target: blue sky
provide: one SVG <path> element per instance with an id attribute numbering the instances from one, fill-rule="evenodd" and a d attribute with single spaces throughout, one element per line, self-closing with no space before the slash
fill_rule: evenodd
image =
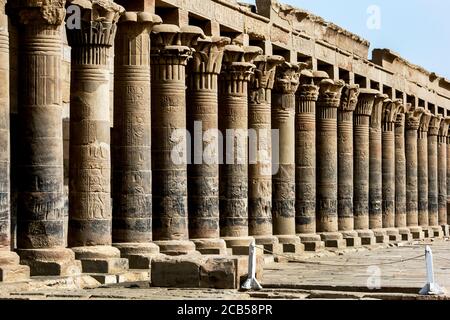
<path id="1" fill-rule="evenodd" d="M 372 48 L 388 48 L 398 53 L 411 62 L 422 66 L 428 70 L 450 79 L 450 1 L 446 0 L 279 0 L 281 2 L 305 9 L 352 32 L 357 34 L 370 41 Z M 380 30 L 367 28 L 367 22 L 369 15 L 366 10 L 373 5 L 380 7 L 381 26 Z M 251 0 L 244 0 L 246 2 L 255 3 Z"/>

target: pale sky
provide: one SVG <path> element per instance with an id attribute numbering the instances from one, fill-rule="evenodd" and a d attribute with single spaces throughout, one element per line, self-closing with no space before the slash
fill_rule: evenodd
<path id="1" fill-rule="evenodd" d="M 279 0 L 284 3 L 307 10 L 352 32 L 368 40 L 371 44 L 370 52 L 374 48 L 388 48 L 398 53 L 412 63 L 419 65 L 432 72 L 450 79 L 450 1 L 446 0 Z M 367 28 L 367 20 L 369 19 L 368 8 L 374 5 L 380 7 L 381 26 L 379 30 Z M 243 2 L 254 3 L 254 0 L 243 0 Z"/>

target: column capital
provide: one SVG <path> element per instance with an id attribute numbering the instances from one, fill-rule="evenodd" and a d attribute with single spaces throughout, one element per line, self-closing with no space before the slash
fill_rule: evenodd
<path id="1" fill-rule="evenodd" d="M 195 51 L 193 54 L 193 60 L 191 66 L 193 73 L 202 74 L 212 74 L 219 75 L 221 71 L 224 54 L 225 47 L 231 43 L 231 39 L 226 37 L 207 37 L 204 39 L 199 39 L 194 47 Z"/>
<path id="2" fill-rule="evenodd" d="M 243 47 L 236 45 L 226 45 L 224 53 L 224 61 L 221 75 L 222 75 L 225 80 L 232 81 L 250 81 L 250 79 L 253 74 L 256 67 L 253 63 L 254 59 L 259 55 L 263 53 L 262 49 L 258 47 L 250 46 Z"/>
<path id="3" fill-rule="evenodd" d="M 163 65 L 182 65 L 186 66 L 189 59 L 191 58 L 194 51 L 193 47 L 196 46 L 200 38 L 206 38 L 203 32 L 199 27 L 193 26 L 187 26 L 179 27 L 175 25 L 167 24 L 162 24 L 153 27 L 152 32 L 153 37 L 152 46 L 152 63 Z"/>
<path id="4" fill-rule="evenodd" d="M 142 25 L 152 27 L 153 25 L 157 25 L 162 24 L 162 20 L 160 16 L 146 12 L 134 12 L 126 11 L 120 18 L 118 22 L 120 24 L 131 25 Z M 126 29 L 123 30 L 126 31 Z"/>
<path id="5" fill-rule="evenodd" d="M 409 130 L 418 130 L 420 126 L 421 120 L 422 117 L 425 111 L 425 109 L 420 107 L 419 108 L 411 109 L 406 113 L 406 129 Z"/>
<path id="6" fill-rule="evenodd" d="M 412 106 L 410 103 L 406 104 L 404 104 L 402 103 L 399 107 L 397 114 L 396 121 L 396 126 L 399 127 L 403 127 L 405 124 L 406 113 L 410 110 Z"/>
<path id="7" fill-rule="evenodd" d="M 400 100 L 396 100 L 386 99 L 383 103 L 383 118 L 382 120 L 384 124 L 392 124 L 396 122 L 397 116 L 402 106 L 402 101 Z"/>
<path id="8" fill-rule="evenodd" d="M 428 135 L 429 136 L 438 136 L 442 120 L 443 120 L 443 117 L 440 115 L 432 115 L 431 118 L 429 126 Z"/>
<path id="9" fill-rule="evenodd" d="M 326 108 L 339 108 L 341 95 L 345 84 L 342 80 L 335 81 L 330 79 L 326 79 L 319 82 L 319 95 L 318 104 Z"/>
<path id="10" fill-rule="evenodd" d="M 373 128 L 381 128 L 383 116 L 383 108 L 385 103 L 387 103 L 388 97 L 386 94 L 378 93 L 375 97 L 372 113 L 370 121 L 370 126 Z"/>
<path id="11" fill-rule="evenodd" d="M 83 63 L 106 64 L 106 52 L 105 48 L 113 47 L 117 28 L 117 23 L 119 19 L 124 13 L 125 9 L 110 0 L 85 0 L 81 1 L 75 0 L 68 0 L 67 5 L 78 5 L 81 9 L 81 24 L 80 28 L 67 28 L 67 33 L 69 45 L 75 50 L 75 63 Z M 93 52 L 91 48 L 97 48 Z"/>
<path id="12" fill-rule="evenodd" d="M 425 109 L 420 120 L 419 131 L 424 133 L 428 133 L 431 119 L 432 115 L 433 116 L 430 111 L 426 110 Z"/>
<path id="13" fill-rule="evenodd" d="M 300 82 L 300 76 L 303 65 L 307 65 L 302 63 L 294 64 L 285 61 L 278 67 L 276 71 L 275 90 L 277 93 L 284 94 L 294 94 L 297 92 Z"/>
<path id="14" fill-rule="evenodd" d="M 360 92 L 360 88 L 358 84 L 351 84 L 353 85 L 346 84 L 342 90 L 340 106 L 339 108 L 340 112 L 345 112 L 345 113 L 349 112 L 354 112 L 358 103 L 358 99 Z"/>
<path id="15" fill-rule="evenodd" d="M 361 88 L 359 93 L 358 102 L 355 111 L 355 115 L 361 116 L 365 116 L 370 117 L 372 114 L 374 105 L 376 98 L 376 96 L 380 93 L 376 90 L 363 88 Z"/>
<path id="16" fill-rule="evenodd" d="M 439 132 L 439 136 L 442 137 L 447 137 L 449 132 L 450 121 L 450 117 L 444 117 L 441 122 Z"/>
<path id="17" fill-rule="evenodd" d="M 329 79 L 329 74 L 324 71 L 310 71 L 312 75 L 314 84 L 319 85 L 321 84 L 319 83 L 323 80 Z"/>
<path id="18" fill-rule="evenodd" d="M 65 11 L 66 0 L 14 0 L 16 1 L 11 1 L 6 5 L 8 6 L 7 11 L 14 21 L 24 25 L 36 24 L 51 25 L 57 26 L 61 25 L 64 21 L 66 10 Z M 1 5 L 3 8 L 7 0 L 1 0 Z"/>
<path id="19" fill-rule="evenodd" d="M 267 93 L 267 90 L 272 90 L 274 86 L 275 80 L 276 71 L 276 67 L 281 64 L 285 61 L 283 57 L 279 56 L 269 56 L 261 55 L 255 58 L 254 63 L 256 67 L 253 76 L 251 77 L 250 86 L 249 103 L 261 104 L 263 102 L 270 102 L 270 94 Z"/>

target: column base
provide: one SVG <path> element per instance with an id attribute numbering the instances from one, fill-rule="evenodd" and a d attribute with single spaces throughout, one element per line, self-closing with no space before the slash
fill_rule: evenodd
<path id="1" fill-rule="evenodd" d="M 402 241 L 402 237 L 400 234 L 398 229 L 394 228 L 386 228 L 386 233 L 389 238 L 389 242 L 392 242 L 397 243 Z"/>
<path id="2" fill-rule="evenodd" d="M 218 238 L 216 239 L 191 239 L 191 240 L 195 245 L 197 251 L 204 255 L 226 255 L 227 253 L 227 249 L 225 241 L 222 239 Z"/>
<path id="3" fill-rule="evenodd" d="M 349 247 L 361 247 L 362 245 L 362 239 L 359 237 L 357 232 L 355 231 L 340 231 L 341 235 L 342 233 L 343 238 L 346 242 L 346 246 Z"/>
<path id="4" fill-rule="evenodd" d="M 6 283 L 24 281 L 30 279 L 30 268 L 24 265 L 20 265 L 20 257 L 14 252 L 8 251 L 0 252 L 0 282 L 4 282 Z"/>
<path id="5" fill-rule="evenodd" d="M 389 242 L 389 237 L 387 234 L 386 230 L 382 229 L 373 229 L 374 235 L 376 239 L 376 243 L 379 244 L 388 244 Z"/>
<path id="6" fill-rule="evenodd" d="M 251 243 L 255 240 L 256 243 L 256 241 L 254 237 L 244 236 L 246 237 L 222 237 L 226 244 L 228 254 L 233 255 L 247 255 L 248 257 L 249 251 L 249 247 Z M 263 254 L 263 252 L 259 253 L 260 252 L 256 252 L 259 254 Z"/>
<path id="7" fill-rule="evenodd" d="M 441 225 L 443 231 L 444 237 L 449 237 L 450 235 L 450 226 L 448 225 Z"/>
<path id="8" fill-rule="evenodd" d="M 443 231 L 441 226 L 433 226 L 431 227 L 435 238 L 443 238 L 444 236 L 444 231 Z"/>
<path id="9" fill-rule="evenodd" d="M 261 246 L 265 249 L 264 254 L 269 255 L 275 254 L 273 255 L 279 254 L 283 252 L 283 247 L 279 242 L 278 238 L 275 236 L 267 235 L 269 236 L 254 236 L 256 245 Z"/>
<path id="10" fill-rule="evenodd" d="M 432 228 L 428 226 L 422 226 L 422 227 L 424 234 L 425 238 L 429 239 L 434 238 L 434 233 Z"/>
<path id="11" fill-rule="evenodd" d="M 377 243 L 376 238 L 373 231 L 368 229 L 366 230 L 355 230 L 360 238 L 361 238 L 361 244 L 367 246 L 375 245 Z"/>
<path id="12" fill-rule="evenodd" d="M 301 243 L 300 238 L 294 235 L 279 235 L 275 237 L 277 237 L 280 244 L 282 245 L 283 253 L 302 254 L 305 250 L 305 245 Z"/>
<path id="13" fill-rule="evenodd" d="M 413 239 L 412 233 L 411 233 L 410 229 L 406 227 L 401 227 L 403 228 L 398 228 L 399 232 L 399 233 L 401 236 L 402 241 L 409 242 L 411 242 Z"/>
<path id="14" fill-rule="evenodd" d="M 83 273 L 95 273 L 116 274 L 126 272 L 129 268 L 128 260 L 124 258 L 121 258 L 121 253 L 119 249 L 111 246 L 87 246 L 85 247 L 77 247 L 71 248 L 74 252 L 77 259 L 81 261 Z"/>
<path id="15" fill-rule="evenodd" d="M 409 227 L 409 229 L 411 233 L 414 240 L 423 240 L 425 238 L 425 234 L 422 229 L 421 227 L 417 226 L 415 227 Z"/>
<path id="16" fill-rule="evenodd" d="M 80 261 L 76 260 L 76 256 L 72 250 L 65 248 L 51 248 L 47 249 L 18 249 L 17 253 L 20 257 L 20 263 L 29 267 L 31 276 L 72 276 L 81 274 L 82 270 L 82 265 Z"/>
<path id="17" fill-rule="evenodd" d="M 193 254 L 198 253 L 195 246 L 194 242 L 187 240 L 166 240 L 162 241 L 154 241 L 155 245 L 159 246 L 160 252 L 167 255 L 174 256 L 184 255 L 189 254 Z"/>
<path id="18" fill-rule="evenodd" d="M 333 248 L 342 249 L 347 247 L 346 242 L 344 239 L 342 234 L 338 232 L 325 232 L 323 233 L 319 233 L 319 234 L 321 238 L 324 242 L 325 243 L 325 247 L 329 248 Z"/>
<path id="19" fill-rule="evenodd" d="M 116 248 L 119 249 L 121 258 L 127 259 L 129 263 L 129 269 L 142 269 L 147 270 L 151 269 L 151 263 L 153 258 L 160 255 L 160 251 L 158 246 L 153 243 L 117 243 L 112 245 Z"/>
<path id="20" fill-rule="evenodd" d="M 298 234 L 299 237 L 301 242 L 305 247 L 305 251 L 314 252 L 320 251 L 321 250 L 325 248 L 325 244 L 322 240 L 319 234 Z"/>

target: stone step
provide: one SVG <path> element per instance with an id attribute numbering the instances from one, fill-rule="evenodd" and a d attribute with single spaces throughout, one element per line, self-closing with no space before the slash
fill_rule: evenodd
<path id="1" fill-rule="evenodd" d="M 110 258 L 106 259 L 80 259 L 81 261 L 83 273 L 87 273 L 112 274 L 117 274 L 125 272 L 129 270 L 129 264 L 128 259 L 120 258 Z"/>
<path id="2" fill-rule="evenodd" d="M 17 282 L 29 280 L 30 276 L 30 270 L 28 266 L 20 265 L 17 264 L 15 265 L 0 266 L 0 282 Z"/>

